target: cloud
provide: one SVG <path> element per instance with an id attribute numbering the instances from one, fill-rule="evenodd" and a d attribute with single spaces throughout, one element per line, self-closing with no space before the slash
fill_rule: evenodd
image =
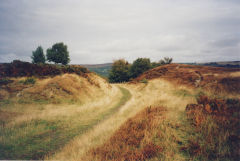
<path id="1" fill-rule="evenodd" d="M 149 57 L 153 60 L 158 60 L 165 56 L 170 56 L 174 58 L 175 62 L 185 62 L 231 60 L 239 60 L 240 12 L 240 4 L 238 0 L 203 0 L 199 1 L 185 0 L 123 0 L 119 1 L 111 0 L 50 0 L 37 0 L 33 1 L 29 0 L 0 0 L 0 61 L 11 61 L 14 59 L 21 59 L 26 61 L 30 61 L 31 52 L 39 45 L 42 45 L 45 50 L 57 42 L 63 42 L 67 45 L 70 52 L 71 62 L 75 64 L 98 63 L 110 62 L 114 59 L 125 57 L 129 62 L 139 57 Z"/>

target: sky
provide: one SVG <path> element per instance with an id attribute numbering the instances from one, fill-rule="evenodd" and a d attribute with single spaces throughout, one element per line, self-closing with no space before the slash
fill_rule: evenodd
<path id="1" fill-rule="evenodd" d="M 147 57 L 156 62 L 164 57 L 172 57 L 175 62 L 198 62 L 225 61 L 233 61 L 240 60 L 240 0 L 151 0 L 0 0 L 0 62 L 10 62 L 16 59 L 31 62 L 32 51 L 41 45 L 45 51 L 55 43 L 62 42 L 68 46 L 71 61 L 70 64 L 94 64 L 107 63 L 120 58 L 123 58 L 131 62 L 139 57 Z"/>

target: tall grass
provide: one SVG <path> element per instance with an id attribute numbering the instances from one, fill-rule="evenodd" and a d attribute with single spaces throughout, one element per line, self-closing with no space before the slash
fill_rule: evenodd
<path id="1" fill-rule="evenodd" d="M 161 146 L 156 145 L 153 138 L 155 130 L 162 122 L 165 109 L 161 107 L 157 107 L 153 108 L 149 107 L 142 111 L 132 118 L 128 119 L 112 136 L 107 142 L 100 146 L 89 151 L 89 154 L 87 154 L 86 160 L 140 160 L 145 160 L 151 158 L 155 156 L 163 150 Z"/>
<path id="2" fill-rule="evenodd" d="M 155 107 L 162 106 L 166 107 L 169 110 L 166 114 L 166 118 L 171 118 L 164 121 L 166 126 L 169 126 L 169 122 L 179 124 L 179 112 L 183 114 L 185 107 L 188 103 L 193 103 L 194 99 L 191 97 L 178 98 L 180 97 L 173 95 L 173 90 L 176 90 L 176 87 L 166 81 L 162 80 L 153 80 L 148 82 L 148 84 L 138 83 L 140 84 L 118 84 L 117 86 L 123 87 L 129 90 L 133 97 L 125 104 L 115 113 L 110 117 L 96 126 L 91 130 L 81 136 L 77 137 L 62 149 L 62 150 L 51 157 L 45 159 L 64 160 L 86 160 L 85 156 L 88 156 L 87 152 L 92 148 L 98 147 L 102 145 L 107 142 L 114 133 L 116 131 L 130 118 L 135 116 L 139 112 L 145 108 L 151 106 Z M 163 131 L 163 134 L 165 134 L 165 138 L 170 138 L 178 135 L 175 129 L 171 130 Z M 163 147 L 168 147 L 174 143 L 171 138 L 168 142 L 162 142 Z M 165 156 L 169 159 L 170 155 L 167 151 L 163 150 Z M 175 158 L 179 159 L 180 158 L 179 154 L 176 154 Z M 95 158 L 93 157 L 89 160 L 94 160 Z M 176 151 L 177 147 L 172 151 Z M 168 127 L 164 129 L 171 129 Z M 177 87 L 178 89 L 183 87 Z M 158 158 L 154 158 L 158 160 Z M 154 144 L 154 138 L 153 141 Z"/>
<path id="3" fill-rule="evenodd" d="M 64 117 L 63 119 L 61 115 L 57 115 L 51 119 L 43 116 L 28 119 L 24 118 L 25 120 L 21 121 L 15 118 L 15 121 L 0 127 L 0 152 L 1 150 L 0 157 L 2 159 L 43 159 L 45 155 L 50 155 L 63 146 L 73 138 L 78 135 L 80 135 L 99 123 L 111 115 L 119 109 L 131 96 L 129 92 L 125 88 L 120 88 L 122 95 L 116 103 L 112 105 L 112 103 L 109 104 L 110 107 L 105 107 L 91 108 L 83 110 L 79 112 L 76 107 L 64 107 L 67 108 L 71 108 L 67 110 L 72 110 L 70 116 Z M 114 96 L 118 98 L 118 94 Z M 46 111 L 50 112 L 49 110 Z"/>
<path id="4" fill-rule="evenodd" d="M 188 139 L 186 143 L 182 148 L 182 149 L 188 157 L 194 160 L 229 160 L 236 161 L 240 156 L 239 151 L 240 145 L 240 141 L 239 137 L 240 133 L 239 128 L 240 130 L 240 101 L 236 99 L 230 99 L 226 100 L 218 99 L 210 99 L 204 96 L 204 102 L 199 101 L 197 102 L 201 102 L 194 108 L 188 108 L 187 114 L 189 121 L 191 129 L 188 129 Z"/>

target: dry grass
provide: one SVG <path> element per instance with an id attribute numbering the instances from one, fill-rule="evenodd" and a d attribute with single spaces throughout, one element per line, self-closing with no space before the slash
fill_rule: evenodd
<path id="1" fill-rule="evenodd" d="M 35 86 L 27 88 L 23 90 L 19 93 L 16 95 L 21 99 L 25 99 L 25 100 L 30 98 L 32 100 L 48 100 L 52 102 L 55 101 L 60 101 L 60 103 L 62 99 L 65 99 L 79 101 L 82 103 L 89 102 L 93 100 L 94 99 L 99 98 L 106 93 L 103 92 L 108 92 L 108 89 L 112 87 L 104 80 L 99 78 L 98 78 L 93 74 L 88 74 L 88 77 L 80 77 L 76 75 L 72 74 L 63 74 L 65 75 L 57 76 L 55 77 L 50 79 L 40 80 L 38 82 Z"/>
<path id="2" fill-rule="evenodd" d="M 162 122 L 164 118 L 165 109 L 161 107 L 155 107 L 153 108 L 149 107 L 138 113 L 136 116 L 129 119 L 113 134 L 109 140 L 102 145 L 89 151 L 89 153 L 85 159 L 88 160 L 120 160 L 118 161 L 125 160 L 145 160 L 154 157 L 164 149 L 154 143 L 154 137 L 155 131 Z M 161 135 L 161 132 L 159 130 L 158 135 Z"/>
<path id="3" fill-rule="evenodd" d="M 92 85 L 87 87 L 92 89 L 91 98 L 97 98 L 83 104 L 45 104 L 41 105 L 35 104 L 22 104 L 9 102 L 11 103 L 1 107 L 0 132 L 0 141 L 1 145 L 0 150 L 1 151 L 0 158 L 3 159 L 40 159 L 47 154 L 51 154 L 63 146 L 76 136 L 85 132 L 116 111 L 118 107 L 119 101 L 123 97 L 118 87 L 111 86 L 100 78 L 98 80 L 92 77 L 92 83 L 94 81 L 99 82 L 98 86 Z M 50 80 L 44 80 L 34 87 L 35 88 L 42 83 L 44 84 L 54 80 L 48 79 Z M 65 75 L 61 77 L 66 77 L 70 78 L 73 77 L 77 79 L 74 75 Z M 58 77 L 53 78 L 58 80 Z"/>
<path id="4" fill-rule="evenodd" d="M 33 86 L 27 86 L 18 96 L 18 98 L 28 97 L 28 94 L 37 96 L 47 94 L 43 98 L 48 98 L 52 91 L 54 96 L 59 99 L 68 98 L 73 98 L 82 101 L 78 102 L 55 104 L 12 104 L 6 100 L 5 104 L 0 110 L 6 114 L 1 121 L 1 129 L 0 142 L 5 144 L 11 142 L 10 146 L 5 148 L 10 148 L 15 145 L 15 149 L 19 150 L 18 155 L 28 159 L 26 155 L 32 156 L 32 158 L 40 159 L 44 157 L 46 159 L 75 161 L 80 160 L 189 160 L 206 160 L 211 159 L 212 148 L 214 144 L 218 147 L 232 135 L 230 130 L 226 133 L 221 133 L 220 140 L 216 141 L 215 137 L 207 137 L 217 135 L 219 130 L 223 132 L 229 127 L 223 128 L 210 117 L 213 114 L 207 115 L 205 124 L 200 117 L 206 117 L 200 113 L 197 118 L 201 131 L 197 128 L 185 113 L 185 107 L 189 104 L 197 103 L 196 98 L 203 93 L 213 96 L 215 91 L 208 87 L 211 83 L 203 87 L 202 81 L 196 86 L 196 80 L 199 80 L 200 74 L 194 70 L 203 70 L 202 67 L 193 68 L 188 66 L 182 67 L 172 65 L 174 70 L 179 69 L 188 73 L 182 78 L 182 72 L 177 74 L 172 71 L 172 76 L 177 77 L 175 81 L 164 77 L 149 80 L 143 83 L 117 84 L 110 85 L 103 80 L 96 76 L 91 74 L 87 77 L 81 78 L 75 75 L 69 74 L 58 76 L 52 79 L 37 80 L 37 83 Z M 216 76 L 220 84 L 218 93 L 213 98 L 224 97 L 240 97 L 239 92 L 236 93 L 235 87 L 237 90 L 239 85 L 234 83 L 239 76 L 237 71 L 226 69 L 225 74 L 213 71 L 218 69 L 210 70 L 207 66 L 201 76 L 209 78 L 213 83 Z M 230 154 L 227 147 L 222 145 L 221 154 Z M 40 146 L 27 146 L 31 141 Z M 29 151 L 23 151 L 20 147 L 28 147 Z M 49 151 L 51 153 L 42 153 L 41 150 Z M 229 119 L 224 119 L 228 126 Z M 230 139 L 237 139 L 234 134 Z M 17 89 L 13 94 L 20 93 Z M 205 138 L 209 138 L 212 142 L 208 145 L 209 140 Z M 228 90 L 234 88 L 234 93 Z M 186 75 L 187 80 L 182 82 Z M 37 152 L 32 155 L 31 151 Z M 199 147 L 203 150 L 199 152 Z M 206 110 L 210 111 L 209 106 Z M 129 101 L 130 95 L 133 95 Z M 13 144 L 18 141 L 19 144 Z M 47 144 L 41 145 L 42 142 Z M 23 87 L 19 87 L 20 91 Z M 11 92 L 8 96 L 12 96 Z M 201 146 L 206 147 L 205 150 Z"/>
<path id="5" fill-rule="evenodd" d="M 182 148 L 190 157 L 191 159 L 200 160 L 232 160 L 234 161 L 239 159 L 240 155 L 239 151 L 240 147 L 240 139 L 239 135 L 240 121 L 240 99 L 229 99 L 225 100 L 221 99 L 211 99 L 206 96 L 200 96 L 198 99 L 198 104 L 191 104 L 187 106 L 186 111 L 190 123 L 191 123 L 190 127 L 192 127 L 192 134 L 188 137 L 188 141 Z"/>
<path id="6" fill-rule="evenodd" d="M 116 113 L 108 119 L 101 123 L 96 126 L 96 127 L 85 134 L 79 137 L 77 137 L 66 146 L 59 152 L 49 159 L 70 160 L 85 160 L 83 157 L 87 155 L 86 153 L 92 148 L 99 146 L 105 143 L 124 122 L 135 115 L 146 107 L 153 106 L 164 106 L 170 110 L 166 115 L 171 119 L 164 120 L 166 127 L 169 123 L 169 120 L 172 120 L 172 124 L 179 123 L 179 118 L 184 111 L 186 105 L 190 103 L 195 103 L 194 98 L 190 97 L 185 97 L 179 98 L 179 96 L 175 95 L 176 87 L 170 83 L 166 81 L 158 79 L 160 80 L 153 80 L 146 84 L 121 84 L 117 85 L 127 89 L 131 92 L 132 98 L 122 107 L 118 113 Z M 174 136 L 177 135 L 175 129 L 164 128 L 163 130 L 165 140 Z M 168 142 L 163 142 L 165 148 L 166 147 L 173 142 L 170 138 Z M 169 156 L 167 147 L 163 153 L 166 157 L 170 157 Z M 185 89 L 185 87 L 179 87 L 176 89 Z M 175 158 L 181 158 L 177 153 Z"/>
<path id="7" fill-rule="evenodd" d="M 239 94 L 240 88 L 240 78 L 239 73 L 240 69 L 238 68 L 229 68 L 215 67 L 199 66 L 193 65 L 173 64 L 168 64 L 170 65 L 166 65 L 155 68 L 146 72 L 134 80 L 136 81 L 140 81 L 144 79 L 149 79 L 162 78 L 169 81 L 175 83 L 173 84 L 186 85 L 192 87 L 202 88 L 202 89 L 211 91 L 213 93 L 217 95 L 222 94 L 222 95 L 226 95 L 230 93 L 235 94 Z"/>

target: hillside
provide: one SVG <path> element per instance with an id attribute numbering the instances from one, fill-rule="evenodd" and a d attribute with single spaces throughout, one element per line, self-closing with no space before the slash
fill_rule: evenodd
<path id="1" fill-rule="evenodd" d="M 39 77 L 35 76 L 27 77 L 5 77 L 0 90 L 0 137 L 0 152 L 0 159 L 35 159 L 58 160 L 68 160 L 72 161 L 79 160 L 153 160 L 230 160 L 234 161 L 239 158 L 240 136 L 239 132 L 240 124 L 240 106 L 239 69 L 176 64 L 169 64 L 149 70 L 131 82 L 119 84 L 110 84 L 104 79 L 93 73 L 86 73 L 82 74 L 68 73 L 52 76 Z M 31 77 L 35 82 L 26 83 Z"/>
<path id="2" fill-rule="evenodd" d="M 46 156 L 52 154 L 56 151 L 61 148 L 76 136 L 87 131 L 117 111 L 119 107 L 127 101 L 130 96 L 127 90 L 110 85 L 106 80 L 93 73 L 88 72 L 74 73 L 85 68 L 79 67 L 73 71 L 65 71 L 65 67 L 56 70 L 54 65 L 36 65 L 25 63 L 19 63 L 24 66 L 17 68 L 16 61 L 12 64 L 3 64 L 2 68 L 7 67 L 16 72 L 8 73 L 2 72 L 0 91 L 0 159 L 42 159 Z M 34 68 L 33 70 L 24 68 L 26 65 Z M 56 71 L 61 71 L 61 74 L 56 74 Z M 46 72 L 50 75 L 42 74 Z"/>
<path id="3" fill-rule="evenodd" d="M 99 75 L 107 78 L 109 75 L 109 71 L 111 70 L 112 64 L 113 63 L 108 63 L 104 64 L 92 64 L 88 65 L 86 64 L 80 65 L 87 68 L 91 71 L 97 73 Z"/>
<path id="4" fill-rule="evenodd" d="M 209 66 L 218 67 L 233 68 L 240 68 L 240 61 L 223 61 L 221 62 L 215 62 L 201 63 L 191 63 L 189 64 L 196 65 Z"/>
<path id="5" fill-rule="evenodd" d="M 240 90 L 240 69 L 238 68 L 225 68 L 219 67 L 197 66 L 193 65 L 175 64 L 170 64 L 168 65 L 160 66 L 144 73 L 142 75 L 135 79 L 135 81 L 140 81 L 144 79 L 151 80 L 151 79 L 162 78 L 176 84 L 189 86 L 190 87 L 195 87 L 202 88 L 206 90 L 210 90 L 214 92 L 214 93 L 225 92 L 233 92 L 238 93 Z"/>

